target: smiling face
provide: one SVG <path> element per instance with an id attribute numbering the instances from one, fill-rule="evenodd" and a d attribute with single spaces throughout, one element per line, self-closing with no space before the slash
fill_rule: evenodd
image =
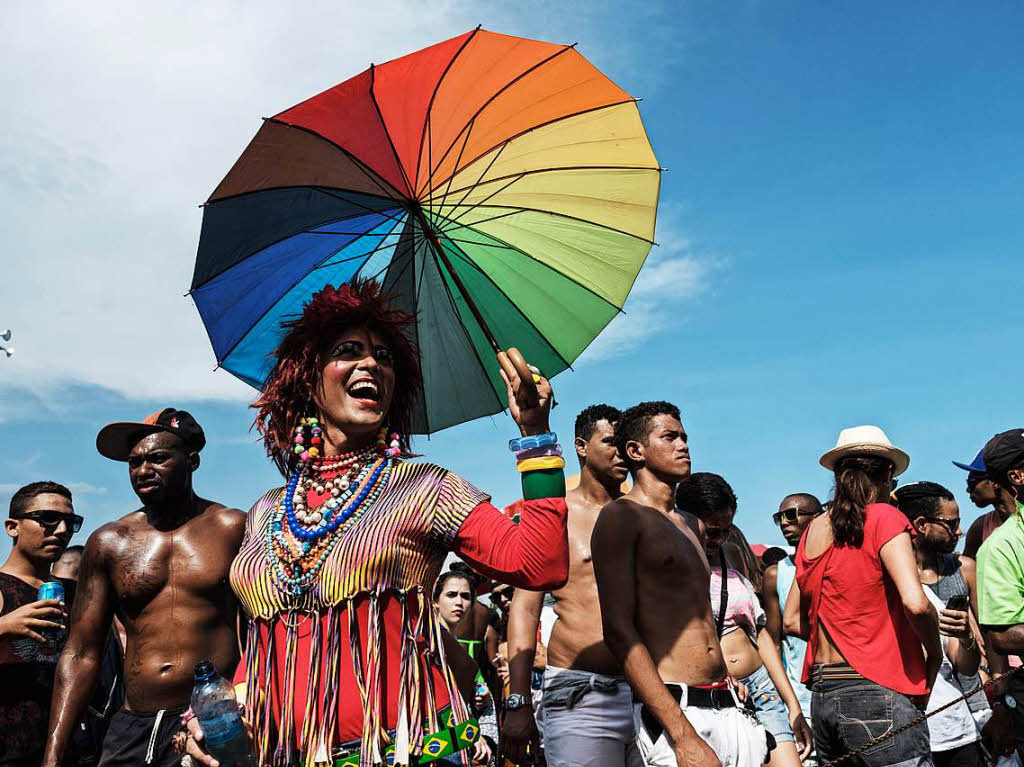
<path id="1" fill-rule="evenodd" d="M 328 348 L 316 398 L 322 421 L 327 427 L 328 444 L 339 437 L 331 432 L 337 430 L 348 439 L 361 439 L 375 434 L 384 423 L 393 398 L 395 386 L 394 356 L 383 335 L 364 327 L 346 329 Z"/>
<path id="2" fill-rule="evenodd" d="M 128 459 L 129 474 L 132 487 L 138 497 L 146 506 L 159 506 L 171 501 L 186 497 L 191 488 L 191 474 L 198 466 L 198 453 L 189 452 L 181 438 L 168 432 L 160 431 L 148 435 L 139 440 L 130 451 Z"/>
<path id="3" fill-rule="evenodd" d="M 16 540 L 16 547 L 29 559 L 53 562 L 59 559 L 69 544 L 73 533 L 70 522 L 62 521 L 55 525 L 48 525 L 34 519 L 22 518 L 4 520 L 7 534 Z M 35 511 L 50 510 L 73 515 L 72 503 L 64 496 L 54 493 L 42 493 L 29 499 L 22 511 L 28 513 Z"/>
<path id="4" fill-rule="evenodd" d="M 471 606 L 473 599 L 470 584 L 465 578 L 453 577 L 447 579 L 435 604 L 441 618 L 451 630 L 459 622 Z"/>

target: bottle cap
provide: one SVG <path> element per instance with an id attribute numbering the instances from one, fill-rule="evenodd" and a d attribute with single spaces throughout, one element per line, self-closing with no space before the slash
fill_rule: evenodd
<path id="1" fill-rule="evenodd" d="M 195 666 L 194 675 L 196 681 L 205 681 L 214 676 L 216 676 L 216 670 L 212 663 L 207 660 L 199 663 Z"/>

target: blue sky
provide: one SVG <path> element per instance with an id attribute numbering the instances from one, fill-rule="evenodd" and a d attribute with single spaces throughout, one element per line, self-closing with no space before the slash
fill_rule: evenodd
<path id="1" fill-rule="evenodd" d="M 311 3 L 296 11 L 257 2 L 242 16 L 231 3 L 73 6 L 41 3 L 12 9 L 0 38 L 0 86 L 9 138 L 0 149 L 0 225 L 5 230 L 0 326 L 14 328 L 16 356 L 0 365 L 0 504 L 22 483 L 46 477 L 72 484 L 88 531 L 136 507 L 123 466 L 99 457 L 94 433 L 107 421 L 139 418 L 169 403 L 192 410 L 211 440 L 195 483 L 206 496 L 245 508 L 277 479 L 249 431 L 251 390 L 214 368 L 214 358 L 187 292 L 201 219 L 198 208 L 258 127 L 259 119 L 379 62 L 474 27 L 580 45 L 580 51 L 637 97 L 664 174 L 658 240 L 626 309 L 572 371 L 556 378 L 555 429 L 567 437 L 576 411 L 597 400 L 625 407 L 641 399 L 668 399 L 680 404 L 696 469 L 722 473 L 741 499 L 737 521 L 752 540 L 780 542 L 768 518 L 784 493 L 801 490 L 827 495 L 830 477 L 816 462 L 843 426 L 877 422 L 913 457 L 905 480 L 938 480 L 956 492 L 966 520 L 976 516 L 950 458 L 970 459 L 990 434 L 1024 421 L 1017 392 L 1024 369 L 1017 352 L 1024 176 L 1024 62 L 1019 55 L 1024 9 L 1013 3 L 964 4 L 650 3 L 626 11 L 612 3 L 431 4 L 391 1 L 371 4 Z M 518 481 L 504 443 L 515 429 L 505 415 L 448 430 L 416 445 L 428 458 L 468 477 L 504 504 L 515 499 Z"/>

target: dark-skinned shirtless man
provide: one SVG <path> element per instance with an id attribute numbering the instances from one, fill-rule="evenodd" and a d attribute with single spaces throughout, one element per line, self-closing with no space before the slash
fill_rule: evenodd
<path id="1" fill-rule="evenodd" d="M 589 406 L 578 415 L 575 424 L 575 449 L 581 466 L 579 486 L 567 493 L 569 550 L 569 580 L 563 588 L 553 593 L 557 618 L 548 643 L 542 707 L 545 751 L 548 767 L 622 767 L 642 764 L 635 743 L 631 694 L 617 659 L 605 643 L 591 553 L 591 535 L 599 513 L 606 504 L 622 495 L 620 486 L 628 473 L 614 443 L 614 425 L 620 414 L 616 408 L 604 404 Z M 511 606 L 508 633 L 511 696 L 507 700 L 502 733 L 506 757 L 515 764 L 527 764 L 527 746 L 532 744 L 533 754 L 537 753 L 538 731 L 532 708 L 530 683 L 544 594 L 517 589 Z"/>
<path id="2" fill-rule="evenodd" d="M 115 614 L 126 628 L 124 708 L 113 717 L 104 744 L 100 767 L 170 766 L 179 762 L 170 740 L 180 729 L 180 716 L 189 703 L 195 664 L 210 659 L 220 673 L 231 677 L 238 663 L 237 606 L 227 582 L 228 570 L 242 539 L 245 517 L 242 512 L 196 496 L 191 477 L 199 465 L 199 453 L 206 442 L 202 430 L 189 413 L 168 408 L 139 423 L 110 424 L 98 433 L 97 448 L 105 457 L 127 462 L 132 487 L 142 502 L 142 508 L 98 529 L 88 540 L 80 573 L 70 636 L 59 660 L 44 767 L 60 765 L 73 727 L 86 704 L 99 669 L 103 645 Z"/>
<path id="3" fill-rule="evenodd" d="M 634 713 L 638 746 L 645 764 L 654 767 L 760 767 L 767 751 L 765 731 L 752 715 L 745 712 L 730 685 L 710 603 L 710 570 L 697 535 L 675 509 L 675 485 L 690 472 L 689 447 L 677 407 L 667 402 L 645 402 L 624 411 L 615 428 L 616 443 L 634 480 L 631 492 L 603 507 L 595 526 L 591 544 L 606 643 L 620 663 L 638 701 Z"/>

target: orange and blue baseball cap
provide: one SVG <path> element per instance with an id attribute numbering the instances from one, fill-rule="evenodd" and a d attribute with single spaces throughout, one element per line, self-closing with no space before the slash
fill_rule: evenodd
<path id="1" fill-rule="evenodd" d="M 144 437 L 157 432 L 168 432 L 181 438 L 188 450 L 198 452 L 202 450 L 206 443 L 205 435 L 201 427 L 191 414 L 185 411 L 169 407 L 148 416 L 140 422 L 117 422 L 109 424 L 102 428 L 97 436 L 96 445 L 100 454 L 110 459 L 118 461 L 127 461 L 132 448 Z"/>

